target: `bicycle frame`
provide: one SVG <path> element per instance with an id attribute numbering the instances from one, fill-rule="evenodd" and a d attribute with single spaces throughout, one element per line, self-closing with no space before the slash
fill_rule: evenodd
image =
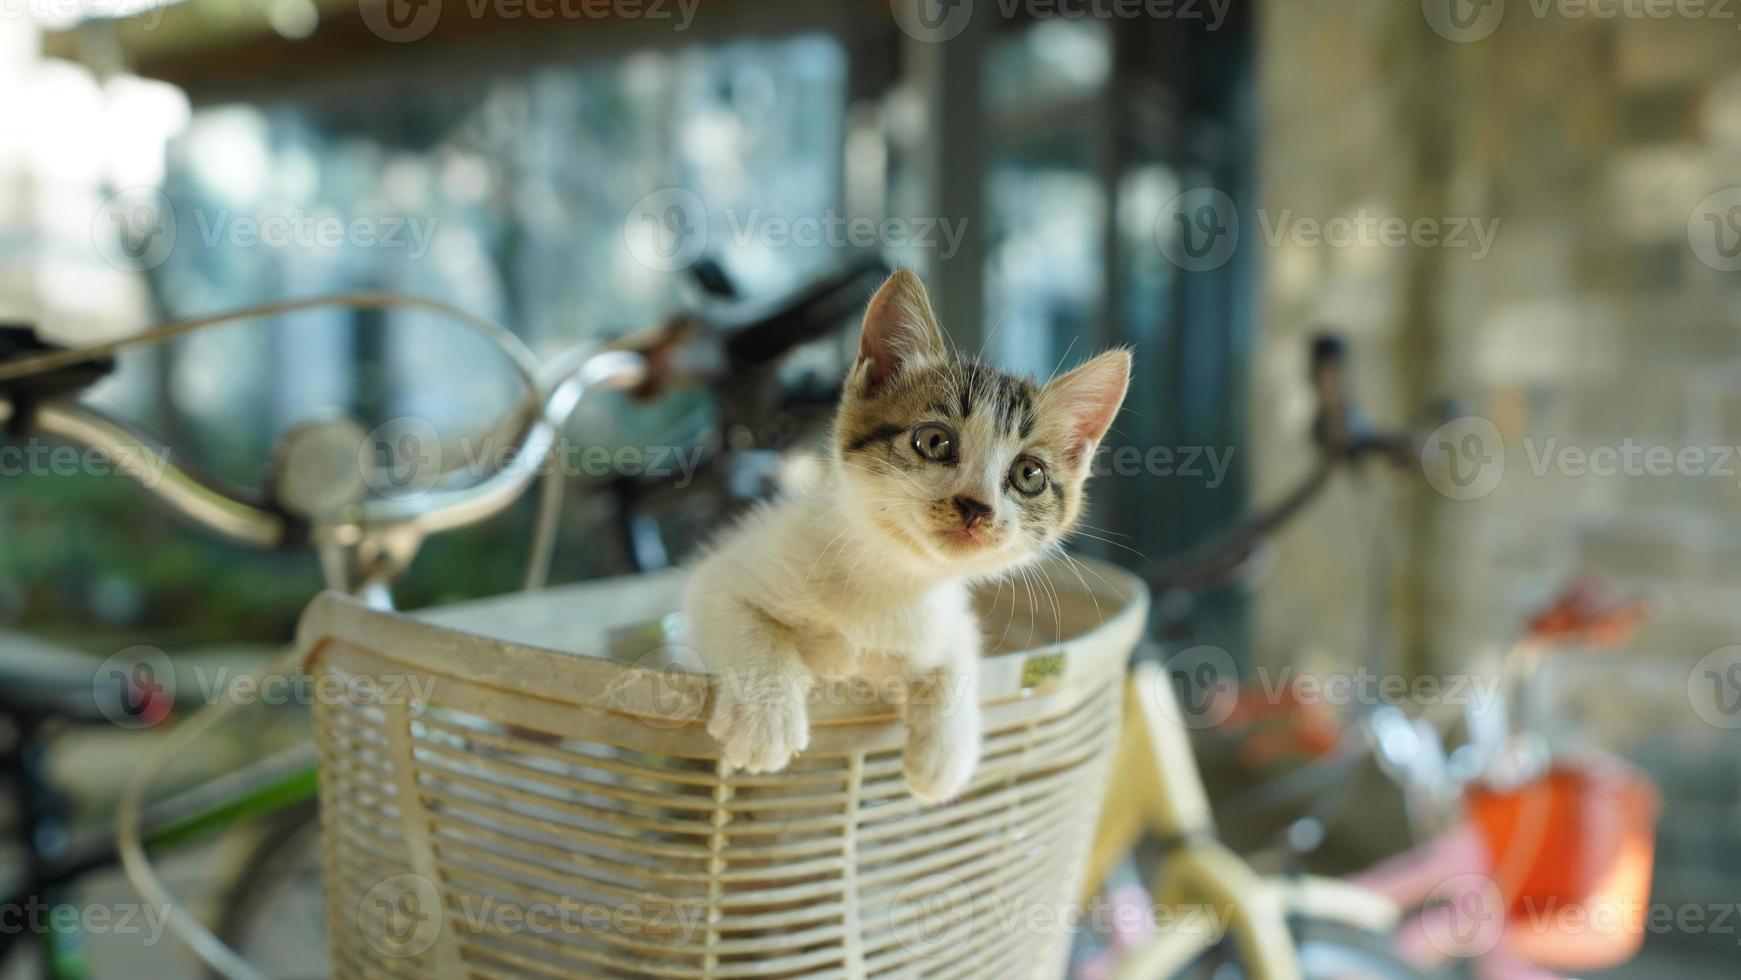
<path id="1" fill-rule="evenodd" d="M 1148 832 L 1169 845 L 1150 890 L 1157 904 L 1174 910 L 1209 909 L 1210 916 L 1179 915 L 1181 926 L 1156 937 L 1120 962 L 1118 980 L 1152 980 L 1179 972 L 1223 939 L 1219 926 L 1225 922 L 1251 980 L 1299 980 L 1301 972 L 1289 924 L 1290 916 L 1303 915 L 1330 918 L 1373 932 L 1388 931 L 1399 918 L 1399 909 L 1375 893 L 1334 879 L 1305 876 L 1282 879 L 1262 877 L 1217 838 L 1212 813 L 1167 671 L 1151 662 L 1134 668 L 1127 683 L 1121 739 L 1112 770 L 1115 780 L 1105 801 L 1090 857 L 1084 895 L 1098 891 L 1115 863 Z"/>

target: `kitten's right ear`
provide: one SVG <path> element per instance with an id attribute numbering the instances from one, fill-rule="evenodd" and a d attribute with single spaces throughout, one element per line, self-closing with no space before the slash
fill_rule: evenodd
<path id="1" fill-rule="evenodd" d="M 947 345 L 922 284 L 916 275 L 905 269 L 897 269 L 872 298 L 865 313 L 855 370 L 865 370 L 864 394 L 871 394 L 908 363 L 945 357 Z"/>

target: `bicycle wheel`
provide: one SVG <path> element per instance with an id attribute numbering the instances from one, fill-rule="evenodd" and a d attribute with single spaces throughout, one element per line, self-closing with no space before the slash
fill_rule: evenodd
<path id="1" fill-rule="evenodd" d="M 320 851 L 320 825 L 317 806 L 312 802 L 274 814 L 245 859 L 240 863 L 223 896 L 215 935 L 273 980 L 325 977 L 328 973 L 325 914 Z"/>
<path id="2" fill-rule="evenodd" d="M 1292 925 L 1304 980 L 1451 980 L 1457 974 L 1424 971 L 1401 960 L 1391 947 L 1389 938 L 1326 920 L 1296 920 Z M 1242 980 L 1246 975 L 1231 941 L 1226 939 L 1169 980 Z"/>

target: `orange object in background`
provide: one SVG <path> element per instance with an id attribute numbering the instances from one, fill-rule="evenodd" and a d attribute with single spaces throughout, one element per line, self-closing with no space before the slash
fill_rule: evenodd
<path id="1" fill-rule="evenodd" d="M 1597 648 L 1614 648 L 1631 638 L 1650 613 L 1649 605 L 1640 600 L 1618 601 L 1611 598 L 1592 579 L 1576 580 L 1550 604 L 1534 613 L 1527 622 L 1526 637 L 1535 642 L 1551 646 L 1567 646 L 1584 645 Z"/>
<path id="2" fill-rule="evenodd" d="M 1607 756 L 1558 762 L 1547 775 L 1512 790 L 1473 786 L 1468 795 L 1470 814 L 1489 850 L 1494 878 L 1507 904 L 1506 948 L 1537 965 L 1568 971 L 1598 969 L 1624 962 L 1637 953 L 1646 932 L 1659 797 L 1649 778 L 1628 763 Z"/>

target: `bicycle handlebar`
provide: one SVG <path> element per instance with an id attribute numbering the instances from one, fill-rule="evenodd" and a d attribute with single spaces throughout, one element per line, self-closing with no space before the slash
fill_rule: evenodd
<path id="1" fill-rule="evenodd" d="M 852 265 L 811 285 L 777 307 L 773 312 L 760 314 L 747 322 L 730 327 L 723 344 L 727 362 L 732 368 L 750 368 L 774 362 L 794 347 L 827 336 L 843 318 L 856 309 L 862 310 L 875 290 L 893 271 L 882 260 L 871 260 Z"/>
<path id="2" fill-rule="evenodd" d="M 73 399 L 76 388 L 41 398 L 40 378 L 86 376 L 89 382 L 102 376 L 83 369 L 124 349 L 157 343 L 185 334 L 237 321 L 324 307 L 378 308 L 405 307 L 431 310 L 454 318 L 493 342 L 521 376 L 527 387 L 526 403 L 535 402 L 539 391 L 534 356 L 515 336 L 496 323 L 439 301 L 390 293 L 350 293 L 262 304 L 220 314 L 167 323 L 117 341 L 81 348 L 53 348 L 39 342 L 22 344 L 22 356 L 0 362 L 0 420 L 14 431 L 38 431 L 105 453 L 119 469 L 184 516 L 203 527 L 230 540 L 260 548 L 280 547 L 292 540 L 300 520 L 273 502 L 226 485 L 191 463 L 175 459 L 172 449 L 139 429 Z M 492 478 L 488 493 L 483 485 L 464 491 L 454 504 L 469 504 L 474 514 L 482 503 L 499 510 L 519 492 Z M 406 513 L 363 513 L 364 520 L 428 519 L 440 509 L 427 503 L 398 509 Z M 147 458 L 164 460 L 161 473 L 149 472 L 140 465 Z"/>
<path id="3" fill-rule="evenodd" d="M 291 521 L 286 516 L 240 488 L 228 485 L 190 463 L 171 461 L 172 450 L 140 430 L 97 409 L 75 402 L 58 400 L 37 406 L 30 421 L 33 430 L 106 453 L 120 472 L 139 483 L 182 516 L 230 541 L 266 550 L 283 545 L 290 536 Z M 159 473 L 141 465 L 148 457 L 168 461 Z"/>
<path id="4" fill-rule="evenodd" d="M 437 490 L 404 499 L 365 499 L 322 522 L 352 538 L 362 533 L 404 533 L 416 538 L 486 520 L 517 500 L 544 466 L 575 407 L 594 390 L 654 387 L 674 381 L 716 383 L 775 360 L 794 346 L 826 335 L 889 271 L 880 261 L 855 264 L 765 311 L 701 331 L 664 329 L 604 346 L 573 348 L 539 371 L 529 350 L 503 327 L 438 301 L 389 293 L 344 294 L 260 305 L 218 315 L 165 324 L 124 340 L 80 349 L 51 349 L 30 337 L 21 347 L 22 358 L 0 359 L 0 423 L 15 431 L 35 431 L 103 452 L 123 472 L 189 520 L 229 540 L 266 550 L 301 541 L 306 521 L 266 495 L 251 494 L 175 457 L 172 449 L 140 429 L 74 399 L 79 383 L 56 387 L 47 397 L 40 379 L 59 374 L 91 382 L 105 373 L 92 368 L 116 351 L 231 322 L 325 306 L 426 308 L 454 317 L 495 343 L 521 375 L 528 389 L 519 409 L 525 420 L 508 455 L 513 462 L 471 486 Z M 147 459 L 164 460 L 161 471 L 141 465 Z"/>
<path id="5" fill-rule="evenodd" d="M 1295 517 L 1327 487 L 1335 470 L 1375 455 L 1399 464 L 1411 461 L 1419 451 L 1421 435 L 1413 431 L 1383 432 L 1372 429 L 1359 411 L 1347 387 L 1346 343 L 1334 333 L 1320 333 L 1311 340 L 1308 379 L 1315 393 L 1317 406 L 1310 434 L 1319 454 L 1314 467 L 1277 501 L 1181 559 L 1158 569 L 1152 561 L 1145 576 L 1157 593 L 1173 587 L 1198 592 L 1227 580 L 1250 556 L 1259 544 Z"/>

